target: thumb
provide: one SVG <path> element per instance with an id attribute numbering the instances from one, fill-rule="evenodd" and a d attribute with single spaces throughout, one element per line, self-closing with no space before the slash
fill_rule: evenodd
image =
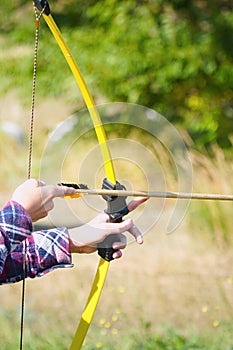
<path id="1" fill-rule="evenodd" d="M 54 185 L 54 189 L 53 196 L 55 197 L 59 197 L 70 196 L 76 193 L 76 190 L 74 188 L 65 186 L 56 185 L 55 187 Z"/>

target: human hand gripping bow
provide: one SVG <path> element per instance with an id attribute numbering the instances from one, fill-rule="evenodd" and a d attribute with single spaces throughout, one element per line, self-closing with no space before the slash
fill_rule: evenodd
<path id="1" fill-rule="evenodd" d="M 134 224 L 132 219 L 130 219 L 123 221 L 123 216 L 134 210 L 141 204 L 145 202 L 148 198 L 144 197 L 139 197 L 126 204 L 126 197 L 122 197 L 104 196 L 108 204 L 108 207 L 105 212 L 100 214 L 86 225 L 69 230 L 69 234 L 71 239 L 71 252 L 91 253 L 98 249 L 98 254 L 104 259 L 108 261 L 122 257 L 121 249 L 126 247 L 127 240 L 123 232 L 127 231 L 130 232 L 138 244 L 142 244 L 143 242 L 142 234 Z M 107 179 L 104 179 L 104 186 L 117 187 L 122 190 L 123 186 L 117 182 L 116 186 L 112 185 Z"/>

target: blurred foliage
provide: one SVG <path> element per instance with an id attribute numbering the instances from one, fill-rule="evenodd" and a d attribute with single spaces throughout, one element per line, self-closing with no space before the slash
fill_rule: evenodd
<path id="1" fill-rule="evenodd" d="M 117 101 L 135 103 L 155 109 L 176 125 L 187 129 L 198 148 L 216 142 L 222 147 L 230 149 L 232 145 L 233 123 L 233 35 L 233 6 L 230 0 L 195 1 L 179 0 L 104 0 L 96 1 L 92 0 L 80 1 L 68 0 L 60 1 L 50 0 L 52 14 L 65 37 L 96 100 Z M 31 88 L 33 42 L 34 38 L 33 11 L 31 2 L 20 0 L 12 2 L 2 0 L 0 7 L 1 81 L 0 94 L 4 93 L 17 86 L 24 95 Z M 69 101 L 77 99 L 77 89 L 68 71 L 64 68 L 66 64 L 44 22 L 42 20 L 38 74 L 38 92 L 41 96 L 66 94 Z"/>

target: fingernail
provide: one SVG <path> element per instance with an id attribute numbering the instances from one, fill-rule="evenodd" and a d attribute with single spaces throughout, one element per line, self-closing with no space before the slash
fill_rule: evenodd
<path id="1" fill-rule="evenodd" d="M 112 248 L 116 250 L 120 248 L 122 244 L 120 243 L 113 243 Z"/>
<path id="2" fill-rule="evenodd" d="M 141 237 L 137 239 L 137 241 L 140 245 L 141 244 L 143 243 L 143 239 Z"/>

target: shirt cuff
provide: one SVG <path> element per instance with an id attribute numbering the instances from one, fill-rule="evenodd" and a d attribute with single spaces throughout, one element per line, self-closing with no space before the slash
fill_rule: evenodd
<path id="1" fill-rule="evenodd" d="M 0 224 L 2 229 L 5 233 L 4 236 L 8 238 L 6 242 L 7 248 L 9 252 L 13 251 L 17 245 L 28 237 L 32 232 L 32 222 L 31 218 L 27 212 L 20 204 L 16 202 L 11 200 L 12 201 L 7 202 L 3 209 L 1 210 L 0 215 Z"/>
<path id="2" fill-rule="evenodd" d="M 68 230 L 65 228 L 55 228 L 48 230 L 36 231 L 27 239 L 28 251 L 27 255 L 30 262 L 30 268 L 27 272 L 29 277 L 39 277 L 53 270 L 58 268 L 69 267 L 73 266 L 72 261 L 69 244 Z"/>
<path id="3" fill-rule="evenodd" d="M 26 276 L 31 278 L 40 277 L 56 269 L 60 268 L 73 267 L 69 245 L 69 241 L 68 230 L 65 228 L 54 228 L 52 229 L 33 232 L 26 240 L 27 251 L 26 258 Z M 7 256 L 3 272 L 0 277 L 0 284 L 20 282 L 24 277 L 23 267 L 24 253 L 24 246 L 21 242 L 12 253 Z"/>

